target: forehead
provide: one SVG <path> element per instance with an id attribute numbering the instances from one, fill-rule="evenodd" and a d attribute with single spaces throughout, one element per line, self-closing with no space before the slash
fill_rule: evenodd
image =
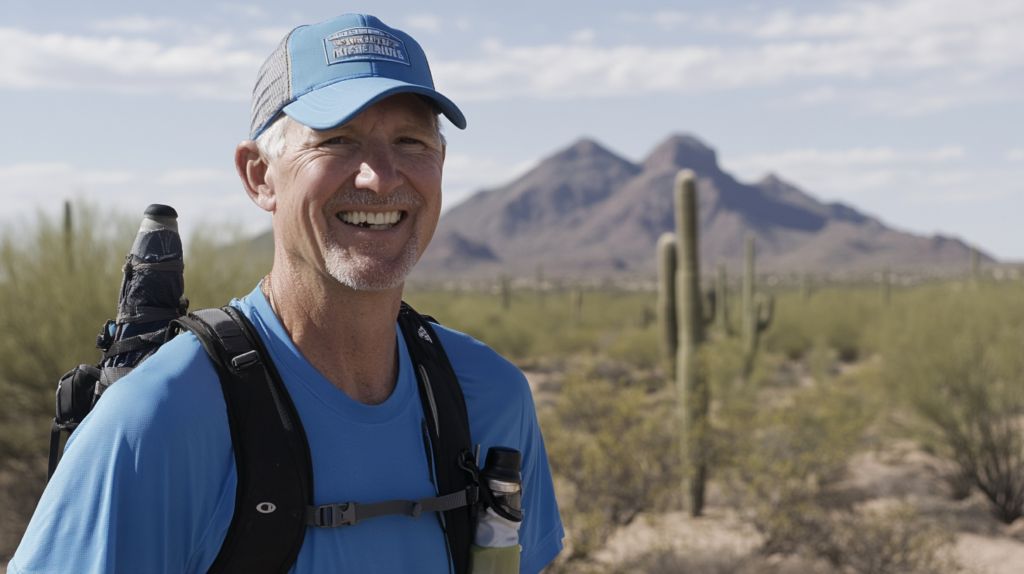
<path id="1" fill-rule="evenodd" d="M 290 131 L 290 136 L 303 139 L 321 134 L 340 132 L 367 132 L 378 126 L 388 129 L 415 129 L 426 130 L 436 134 L 439 130 L 438 119 L 435 111 L 422 97 L 411 93 L 401 93 L 383 99 L 375 103 L 345 124 L 326 130 L 316 130 L 295 122 Z"/>

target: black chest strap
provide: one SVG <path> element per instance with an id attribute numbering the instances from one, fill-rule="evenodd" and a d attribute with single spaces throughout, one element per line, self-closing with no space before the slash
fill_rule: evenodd
<path id="1" fill-rule="evenodd" d="M 313 467 L 307 439 L 293 402 L 259 335 L 245 316 L 233 307 L 199 310 L 170 323 L 168 337 L 181 330 L 193 331 L 209 355 L 220 378 L 227 408 L 238 477 L 234 514 L 221 550 L 211 567 L 209 573 L 286 572 L 294 565 L 307 528 L 347 526 L 378 516 L 402 514 L 418 518 L 421 512 L 435 512 L 444 531 L 448 552 L 455 574 L 467 574 L 474 512 L 478 497 L 468 416 L 462 389 L 437 335 L 428 321 L 403 302 L 397 318 L 413 364 L 424 415 L 425 450 L 436 477 L 436 497 L 365 503 L 349 502 L 313 506 Z"/>

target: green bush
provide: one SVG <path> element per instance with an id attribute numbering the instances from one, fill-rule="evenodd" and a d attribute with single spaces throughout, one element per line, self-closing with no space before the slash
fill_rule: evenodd
<path id="1" fill-rule="evenodd" d="M 96 336 L 104 322 L 115 315 L 123 263 L 142 219 L 102 211 L 88 205 L 74 205 L 70 228 L 40 213 L 33 223 L 5 228 L 0 236 L 0 396 L 0 476 L 0 530 L 0 563 L 12 556 L 45 485 L 49 430 L 54 414 L 54 394 L 59 377 L 78 364 L 97 364 L 101 354 L 95 347 Z M 247 294 L 269 267 L 269 259 L 256 257 L 240 233 L 215 232 L 202 226 L 186 243 L 186 295 L 192 298 L 192 308 L 227 304 L 231 297 Z"/>
<path id="2" fill-rule="evenodd" d="M 839 480 L 845 476 L 848 458 L 862 445 L 862 436 L 871 416 L 865 400 L 851 380 L 829 381 L 810 389 L 796 389 L 781 398 L 752 390 L 734 395 L 731 403 L 724 406 L 720 415 L 715 447 L 729 488 L 738 506 L 750 512 L 753 523 L 765 537 L 764 550 L 768 553 L 792 553 L 801 550 L 822 533 L 822 524 L 827 517 L 826 504 Z"/>
<path id="3" fill-rule="evenodd" d="M 600 548 L 616 527 L 630 523 L 641 511 L 662 510 L 677 505 L 681 477 L 678 471 L 679 458 L 672 415 L 672 402 L 662 394 L 649 394 L 641 385 L 627 385 L 625 379 L 612 380 L 599 375 L 596 365 L 591 364 L 567 374 L 555 406 L 539 413 L 563 520 L 570 540 L 571 558 L 580 559 Z"/>
<path id="4" fill-rule="evenodd" d="M 980 292 L 956 293 L 930 288 L 917 294 L 893 321 L 885 336 L 884 364 L 889 387 L 927 423 L 922 429 L 924 440 L 955 463 L 989 499 L 998 518 L 1008 524 L 1024 514 L 1024 356 L 1020 349 L 1024 336 L 1024 295 L 1016 285 L 1008 287 L 982 286 Z"/>

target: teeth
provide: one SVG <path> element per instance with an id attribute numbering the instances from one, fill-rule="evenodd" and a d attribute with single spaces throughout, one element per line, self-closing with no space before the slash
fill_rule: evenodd
<path id="1" fill-rule="evenodd" d="M 340 219 L 344 222 L 356 225 L 361 225 L 376 230 L 387 229 L 400 221 L 401 215 L 401 211 L 391 211 L 389 212 L 341 212 Z"/>

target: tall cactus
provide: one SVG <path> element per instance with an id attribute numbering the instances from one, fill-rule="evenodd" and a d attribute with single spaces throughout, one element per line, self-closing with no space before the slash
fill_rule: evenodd
<path id="1" fill-rule="evenodd" d="M 573 287 L 570 293 L 570 326 L 579 328 L 578 327 L 582 326 L 583 310 L 583 287 Z"/>
<path id="2" fill-rule="evenodd" d="M 755 241 L 753 233 L 748 232 L 745 239 L 745 268 L 743 281 L 742 304 L 742 322 L 744 351 L 745 355 L 744 378 L 748 378 L 752 371 L 760 334 L 770 326 L 774 309 L 774 298 L 770 295 L 755 293 Z"/>
<path id="3" fill-rule="evenodd" d="M 725 263 L 718 263 L 716 270 L 715 287 L 715 299 L 716 315 L 715 320 L 718 332 L 723 337 L 731 337 L 731 331 L 728 316 L 728 285 Z"/>
<path id="4" fill-rule="evenodd" d="M 72 208 L 70 201 L 64 201 L 63 229 L 64 251 L 67 267 L 69 271 L 73 271 L 74 267 L 73 242 L 73 231 Z"/>
<path id="5" fill-rule="evenodd" d="M 682 170 L 677 175 L 674 188 L 676 224 L 676 234 L 666 233 L 659 239 L 657 253 L 659 268 L 659 289 L 658 312 L 663 348 L 666 354 L 666 373 L 674 373 L 676 382 L 677 417 L 682 435 L 681 446 L 685 468 L 683 490 L 687 492 L 690 511 L 693 516 L 700 516 L 703 510 L 707 469 L 706 461 L 709 393 L 706 376 L 698 365 L 697 351 L 705 340 L 705 328 L 712 322 L 715 312 L 715 297 L 709 297 L 706 313 L 701 301 L 696 187 L 694 173 L 690 170 Z M 674 350 L 674 362 L 670 358 Z"/>
<path id="6" fill-rule="evenodd" d="M 675 285 L 677 266 L 677 239 L 674 233 L 666 232 L 658 239 L 656 251 L 658 273 L 657 314 L 658 318 L 660 349 L 666 380 L 674 380 L 676 376 L 675 367 L 676 355 L 678 348 L 678 329 L 676 305 L 676 289 Z"/>

